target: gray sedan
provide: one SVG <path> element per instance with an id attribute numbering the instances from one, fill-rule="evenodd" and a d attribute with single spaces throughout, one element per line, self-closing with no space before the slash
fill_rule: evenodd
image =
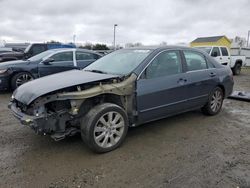
<path id="1" fill-rule="evenodd" d="M 44 135 L 49 135 L 56 140 L 62 139 L 80 132 L 85 143 L 95 152 L 108 152 L 118 147 L 124 140 L 129 126 L 133 127 L 144 123 L 192 110 L 201 108 L 202 112 L 208 115 L 215 115 L 220 112 L 224 99 L 230 95 L 233 89 L 233 77 L 230 69 L 221 65 L 214 60 L 206 53 L 196 49 L 181 47 L 170 46 L 168 47 L 147 47 L 118 50 L 99 59 L 87 67 L 83 70 L 74 70 L 56 74 L 35 80 L 27 83 L 19 87 L 14 93 L 11 102 L 9 106 L 17 118 L 21 120 L 21 123 L 26 124 L 33 128 L 38 133 Z"/>

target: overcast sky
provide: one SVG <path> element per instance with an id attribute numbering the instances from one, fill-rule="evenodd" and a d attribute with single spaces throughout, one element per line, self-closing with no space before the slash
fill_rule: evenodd
<path id="1" fill-rule="evenodd" d="M 237 35 L 243 37 L 247 37 L 247 31 L 250 30 L 250 0 L 122 0 L 40 0 L 0 0 L 0 40 L 4 40 L 8 42 L 42 42 L 50 40 L 55 40 L 65 42 L 71 42 L 74 34 L 76 35 L 76 42 L 98 42 L 112 44 L 113 40 L 113 24 L 117 22 L 117 43 L 122 44 L 133 42 L 140 42 L 144 44 L 151 45 L 158 44 L 164 41 L 170 44 L 174 44 L 182 42 L 188 43 L 197 37 L 204 36 L 225 35 L 232 39 Z"/>

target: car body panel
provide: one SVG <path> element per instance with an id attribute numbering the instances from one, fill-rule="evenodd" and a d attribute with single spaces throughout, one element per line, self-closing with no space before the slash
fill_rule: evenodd
<path id="1" fill-rule="evenodd" d="M 186 108 L 186 94 L 187 90 L 186 85 L 179 81 L 184 77 L 185 73 L 180 74 L 156 78 L 152 79 L 139 79 L 137 82 L 137 107 L 139 115 L 138 116 L 140 122 L 146 122 L 152 119 L 157 119 L 166 116 L 167 114 L 171 114 Z"/>

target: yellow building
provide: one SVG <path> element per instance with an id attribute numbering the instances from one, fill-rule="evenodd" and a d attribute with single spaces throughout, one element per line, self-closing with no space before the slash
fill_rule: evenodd
<path id="1" fill-rule="evenodd" d="M 191 47 L 204 46 L 227 46 L 229 49 L 231 45 L 231 41 L 225 36 L 214 36 L 212 37 L 204 37 L 198 38 L 191 42 L 190 45 Z"/>

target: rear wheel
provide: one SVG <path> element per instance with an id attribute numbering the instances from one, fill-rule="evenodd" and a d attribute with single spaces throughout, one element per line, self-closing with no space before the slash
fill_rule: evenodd
<path id="1" fill-rule="evenodd" d="M 241 72 L 241 67 L 242 67 L 240 63 L 238 63 L 234 66 L 233 71 L 234 76 L 235 75 L 239 75 Z"/>
<path id="2" fill-rule="evenodd" d="M 11 86 L 12 90 L 14 90 L 18 87 L 25 83 L 30 81 L 34 79 L 33 78 L 31 74 L 26 72 L 23 72 L 19 73 L 13 76 L 11 80 Z"/>
<path id="3" fill-rule="evenodd" d="M 215 115 L 219 113 L 221 109 L 223 103 L 224 97 L 223 91 L 220 87 L 216 87 L 211 93 L 208 100 L 207 104 L 202 108 L 202 112 L 207 115 Z"/>
<path id="4" fill-rule="evenodd" d="M 100 153 L 108 152 L 113 150 L 120 146 L 124 140 L 126 136 L 128 128 L 128 119 L 125 111 L 119 106 L 114 104 L 109 103 L 105 103 L 94 107 L 82 118 L 81 125 L 81 134 L 83 141 L 87 144 L 89 148 L 95 152 Z"/>

